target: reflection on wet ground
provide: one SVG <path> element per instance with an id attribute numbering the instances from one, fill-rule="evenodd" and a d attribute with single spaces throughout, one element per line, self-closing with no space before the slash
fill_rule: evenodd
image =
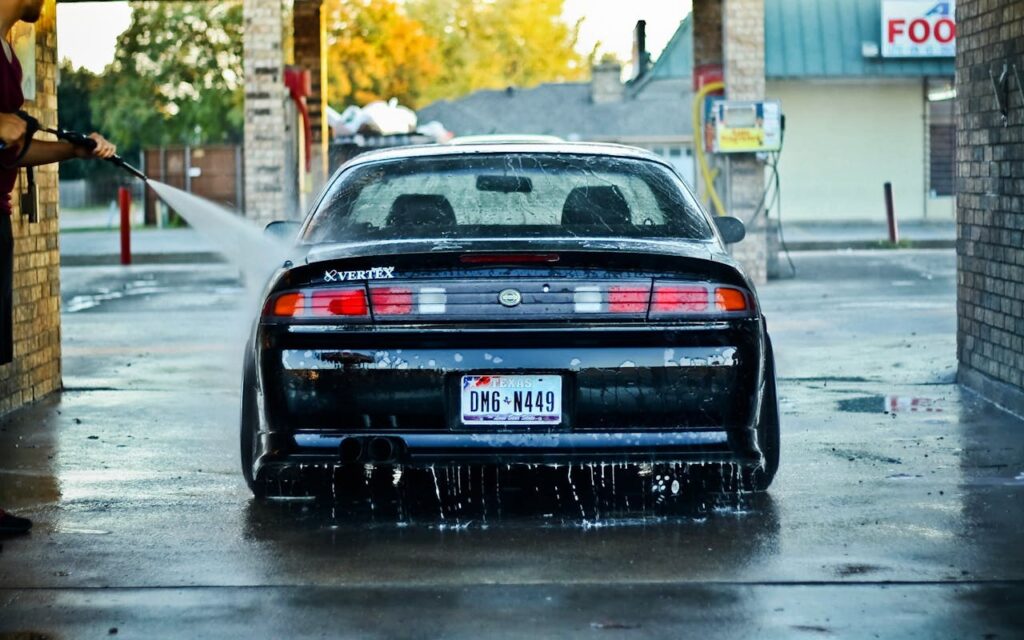
<path id="1" fill-rule="evenodd" d="M 757 518 L 756 528 L 776 520 L 770 495 L 747 492 L 714 492 L 703 489 L 704 479 L 691 478 L 687 463 L 652 465 L 595 465 L 445 466 L 420 468 L 349 466 L 307 473 L 301 487 L 278 486 L 279 494 L 302 493 L 310 497 L 252 502 L 248 512 L 249 524 L 257 530 L 267 530 L 267 524 L 290 522 L 304 530 L 387 529 L 487 530 L 493 528 L 538 528 L 591 529 L 639 526 L 703 524 L 718 516 Z M 723 484 L 735 471 L 721 470 Z"/>

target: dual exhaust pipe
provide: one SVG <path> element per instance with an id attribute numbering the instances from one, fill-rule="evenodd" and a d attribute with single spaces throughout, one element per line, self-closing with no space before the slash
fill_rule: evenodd
<path id="1" fill-rule="evenodd" d="M 347 437 L 342 440 L 340 447 L 341 463 L 364 463 L 387 464 L 399 462 L 404 452 L 404 442 L 401 438 L 380 436 L 372 437 Z"/>

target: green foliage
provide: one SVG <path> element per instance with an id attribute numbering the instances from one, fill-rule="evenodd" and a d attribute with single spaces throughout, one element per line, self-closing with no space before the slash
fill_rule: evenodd
<path id="1" fill-rule="evenodd" d="M 62 60 L 59 69 L 59 82 L 57 88 L 59 125 L 66 129 L 83 132 L 91 132 L 96 130 L 90 106 L 90 98 L 98 81 L 97 76 L 86 69 L 74 69 L 68 60 Z M 98 163 L 88 163 L 80 161 L 63 162 L 59 167 L 60 178 L 67 180 L 81 179 L 90 176 Z"/>
<path id="2" fill-rule="evenodd" d="M 133 14 L 131 26 L 119 36 L 115 59 L 100 79 L 91 100 L 93 116 L 99 130 L 123 149 L 172 144 L 198 144 L 237 141 L 242 137 L 243 111 L 242 31 L 243 25 L 241 1 L 226 2 L 132 2 Z"/>
<path id="3" fill-rule="evenodd" d="M 562 19 L 564 0 L 408 0 L 407 5 L 411 16 L 421 21 L 427 32 L 439 41 L 438 54 L 442 64 L 442 73 L 423 96 L 426 101 L 458 97 L 479 89 L 532 86 L 544 82 L 560 82 L 584 79 L 589 72 L 585 58 L 575 51 L 580 24 L 568 25 Z"/>

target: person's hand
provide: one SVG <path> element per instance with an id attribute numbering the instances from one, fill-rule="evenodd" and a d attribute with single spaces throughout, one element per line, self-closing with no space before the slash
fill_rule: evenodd
<path id="1" fill-rule="evenodd" d="M 108 159 L 116 154 L 116 146 L 111 143 L 98 133 L 89 134 L 89 138 L 97 142 L 96 148 L 91 150 L 84 147 L 76 147 L 76 155 L 81 158 L 91 158 Z"/>
<path id="2" fill-rule="evenodd" d="M 16 148 L 21 146 L 27 129 L 27 123 L 21 118 L 14 114 L 8 113 L 0 113 L 0 142 L 2 142 L 8 147 Z"/>

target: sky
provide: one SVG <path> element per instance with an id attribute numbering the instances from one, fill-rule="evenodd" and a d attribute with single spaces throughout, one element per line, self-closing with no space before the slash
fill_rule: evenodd
<path id="1" fill-rule="evenodd" d="M 600 43 L 600 52 L 612 52 L 622 61 L 629 62 L 632 54 L 632 30 L 637 20 L 647 20 L 648 50 L 656 57 L 671 37 L 679 23 L 690 10 L 692 0 L 565 0 L 565 20 L 573 25 L 580 17 L 584 18 L 578 49 L 588 55 L 596 43 Z M 127 2 L 58 3 L 58 55 L 62 58 L 69 58 L 75 66 L 83 66 L 98 73 L 112 60 L 117 36 L 129 26 L 131 12 Z"/>

